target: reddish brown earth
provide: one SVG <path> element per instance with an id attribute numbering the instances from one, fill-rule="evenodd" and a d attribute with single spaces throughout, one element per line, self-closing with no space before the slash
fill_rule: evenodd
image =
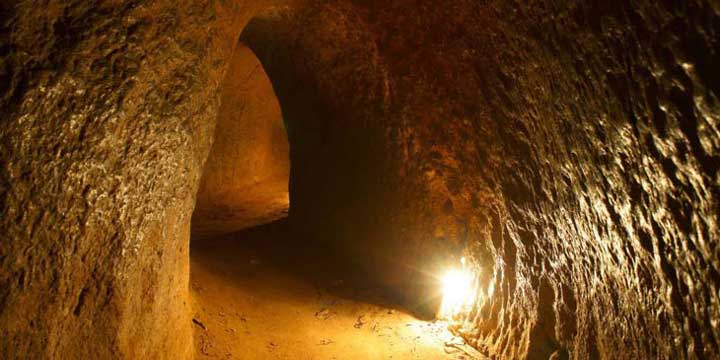
<path id="1" fill-rule="evenodd" d="M 353 359 L 399 359 L 456 360 L 485 358 L 448 331 L 446 323 L 421 321 L 384 299 L 380 290 L 370 286 L 363 279 L 364 274 L 353 274 L 343 270 L 345 266 L 332 253 L 310 249 L 288 231 L 285 221 L 275 223 L 203 241 L 192 247 L 191 284 L 194 308 L 194 326 L 196 359 L 286 359 L 290 360 Z"/>
<path id="2" fill-rule="evenodd" d="M 453 329 L 484 354 L 499 359 L 712 359 L 720 357 L 720 92 L 720 5 L 714 0 L 659 1 L 471 0 L 302 0 L 285 2 L 132 0 L 122 1 L 0 1 L 0 354 L 6 358 L 186 359 L 194 356 L 191 285 L 190 226 L 194 211 L 222 221 L 246 214 L 242 202 L 264 204 L 263 191 L 252 188 L 275 163 L 267 150 L 240 156 L 219 144 L 220 161 L 210 156 L 213 143 L 223 144 L 223 134 L 246 145 L 275 144 L 239 122 L 234 130 L 219 133 L 228 85 L 245 89 L 232 70 L 239 41 L 254 51 L 271 82 L 287 129 L 290 161 L 288 222 L 295 238 L 353 264 L 369 285 L 415 313 L 432 313 L 436 304 L 422 302 L 438 291 L 436 276 L 465 258 L 480 287 L 474 307 L 454 318 Z M 316 283 L 297 278 L 287 288 L 310 294 Z M 239 276 L 245 293 L 271 291 Z M 254 204 L 255 218 L 283 216 Z M 224 207 L 204 206 L 204 197 L 232 201 Z M 361 312 L 365 299 L 355 299 L 343 313 Z M 283 269 L 267 268 L 271 281 L 284 281 Z M 222 233 L 250 224 L 211 224 Z M 201 183 L 204 174 L 215 174 L 223 181 Z M 223 329 L 209 316 L 208 333 Z M 317 303 L 305 302 L 305 317 Z M 229 176 L 240 164 L 246 171 Z"/>
<path id="3" fill-rule="evenodd" d="M 232 232 L 287 216 L 289 204 L 288 181 L 290 168 L 288 142 L 280 108 L 269 80 L 261 64 L 250 49 L 239 42 L 234 51 L 221 87 L 219 111 L 213 145 L 204 168 L 193 214 L 192 239 L 200 239 Z"/>

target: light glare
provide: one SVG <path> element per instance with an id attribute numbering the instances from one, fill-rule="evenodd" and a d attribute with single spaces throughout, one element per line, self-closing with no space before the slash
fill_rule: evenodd
<path id="1" fill-rule="evenodd" d="M 449 318 L 461 311 L 473 302 L 473 295 L 472 286 L 473 280 L 472 276 L 469 272 L 461 270 L 454 269 L 448 271 L 442 279 L 443 291 L 443 297 L 440 312 L 440 317 L 445 318 Z"/>

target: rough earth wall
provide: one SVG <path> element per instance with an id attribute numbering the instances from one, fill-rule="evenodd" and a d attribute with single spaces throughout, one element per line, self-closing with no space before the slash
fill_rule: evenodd
<path id="1" fill-rule="evenodd" d="M 719 327 L 718 162 L 718 55 L 719 9 L 716 1 L 484 1 L 466 0 L 338 1 L 275 9 L 253 22 L 244 37 L 264 64 L 281 101 L 291 143 L 291 222 L 309 234 L 354 250 L 394 287 L 403 288 L 413 277 L 406 302 L 432 297 L 433 279 L 424 280 L 467 255 L 482 287 L 475 310 L 457 319 L 459 331 L 487 353 L 500 358 L 718 358 Z M 148 1 L 102 2 L 1 2 L 0 57 L 0 202 L 2 206 L 0 263 L 0 352 L 12 358 L 174 358 L 190 356 L 187 296 L 187 229 L 203 162 L 209 148 L 223 70 L 243 23 L 254 9 L 227 2 Z"/>
<path id="2" fill-rule="evenodd" d="M 289 152 L 287 137 L 279 105 L 271 84 L 262 66 L 251 50 L 240 42 L 234 51 L 221 87 L 221 97 L 213 145 L 202 175 L 193 218 L 192 232 L 195 239 L 202 238 L 204 233 L 227 228 L 227 231 L 234 231 L 286 215 L 288 203 Z M 223 220 L 232 223 L 223 225 Z"/>
<path id="3" fill-rule="evenodd" d="M 188 255 L 189 225 L 200 174 L 211 143 L 218 100 L 217 89 L 240 30 L 256 8 L 228 2 L 183 1 L 0 1 L 0 302 L 0 358 L 153 359 L 189 358 L 192 354 L 188 294 Z"/>
<path id="4" fill-rule="evenodd" d="M 270 12 L 250 23 L 243 36 L 262 60 L 277 90 L 289 129 L 293 170 L 291 177 L 291 222 L 306 232 L 380 260 L 378 274 L 397 267 L 398 279 L 418 278 L 406 301 L 417 302 L 419 294 L 433 296 L 421 273 L 434 274 L 467 255 L 482 287 L 474 310 L 456 319 L 458 330 L 487 354 L 502 358 L 714 358 L 719 356 L 720 278 L 718 163 L 719 140 L 718 5 L 710 1 L 661 2 L 649 1 L 446 1 L 397 1 L 315 2 L 302 9 Z"/>

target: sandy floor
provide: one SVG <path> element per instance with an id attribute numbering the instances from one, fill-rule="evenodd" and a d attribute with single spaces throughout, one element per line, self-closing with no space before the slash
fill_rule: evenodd
<path id="1" fill-rule="evenodd" d="M 194 321 L 196 355 L 198 359 L 470 359 L 481 357 L 447 331 L 444 324 L 421 321 L 385 302 L 375 289 L 359 284 L 362 274 L 344 275 L 332 255 L 303 247 L 303 242 L 293 240 L 282 220 L 271 224 L 193 243 L 191 282 L 195 308 Z"/>

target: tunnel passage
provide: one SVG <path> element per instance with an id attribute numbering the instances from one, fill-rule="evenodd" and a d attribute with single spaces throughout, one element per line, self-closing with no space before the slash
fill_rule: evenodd
<path id="1" fill-rule="evenodd" d="M 717 358 L 720 353 L 720 232 L 720 181 L 719 81 L 720 7 L 712 0 L 663 1 L 453 0 L 349 1 L 294 0 L 253 21 L 244 39 L 262 62 L 274 86 L 288 126 L 293 172 L 289 223 L 306 236 L 375 259 L 375 275 L 393 273 L 390 289 L 420 283 L 405 299 L 419 301 L 427 287 L 415 279 L 418 273 L 436 274 L 446 266 L 465 266 L 479 285 L 472 304 L 454 317 L 453 329 L 483 353 L 500 359 L 555 358 Z M 0 2 L 0 353 L 10 358 L 191 358 L 193 329 L 203 328 L 191 319 L 189 248 L 191 219 L 220 104 L 220 90 L 238 35 L 267 2 L 241 1 L 47 1 L 47 6 L 23 0 Z M 310 345 L 313 349 L 332 346 L 327 338 Z"/>
<path id="2" fill-rule="evenodd" d="M 459 354 L 477 354 L 474 350 L 448 331 L 443 323 L 431 323 L 417 319 L 378 286 L 375 277 L 383 271 L 369 273 L 351 251 L 341 251 L 343 245 L 324 242 L 334 234 L 324 239 L 315 239 L 293 229 L 287 219 L 289 207 L 289 145 L 279 103 L 262 65 L 251 50 L 241 40 L 233 53 L 220 89 L 221 97 L 213 144 L 202 174 L 191 225 L 190 278 L 196 359 L 212 359 L 220 357 L 246 359 L 294 358 L 301 359 L 337 358 L 362 360 L 371 358 L 404 357 L 411 352 L 421 359 L 456 359 L 445 351 L 445 343 L 454 343 Z M 323 157 L 298 157 L 303 160 L 292 168 L 300 175 L 292 179 L 298 184 L 305 202 L 326 198 L 343 198 L 348 195 L 328 185 L 336 173 L 345 178 L 344 169 L 327 165 L 344 159 L 324 145 L 332 142 L 321 132 L 294 134 L 305 138 L 296 141 L 304 146 L 303 150 Z M 328 118 L 312 118 L 318 114 L 327 114 L 323 101 L 312 102 L 314 111 L 298 111 L 293 101 L 308 99 L 296 94 L 290 104 L 285 103 L 283 108 L 290 111 L 292 123 L 300 127 L 311 121 L 326 121 Z M 304 208 L 293 210 L 293 216 L 303 218 Z M 294 79 L 295 86 L 303 87 L 302 79 Z M 308 188 L 308 181 L 319 182 Z"/>
<path id="3" fill-rule="evenodd" d="M 229 62 L 225 77 L 220 88 L 221 97 L 215 130 L 214 142 L 203 171 L 192 220 L 191 232 L 193 240 L 235 231 L 276 220 L 287 215 L 289 203 L 288 187 L 290 170 L 289 149 L 287 135 L 280 108 L 271 84 L 260 62 L 249 48 L 242 43 L 238 43 Z"/>

